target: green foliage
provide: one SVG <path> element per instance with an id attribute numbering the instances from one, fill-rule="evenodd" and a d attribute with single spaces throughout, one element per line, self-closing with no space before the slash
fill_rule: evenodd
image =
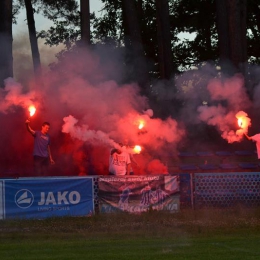
<path id="1" fill-rule="evenodd" d="M 56 21 L 58 20 L 54 21 L 54 26 L 49 27 L 51 28 L 47 32 L 45 31 L 41 31 L 39 35 L 40 37 L 45 38 L 46 44 L 51 45 L 49 46 L 58 45 L 61 43 L 65 44 L 65 45 L 69 50 L 73 43 L 80 39 L 80 33 L 79 29 L 75 30 L 74 26 L 67 21 Z"/>
<path id="2" fill-rule="evenodd" d="M 45 38 L 46 44 L 51 46 L 56 45 L 63 43 L 68 50 L 72 45 L 74 43 L 80 39 L 80 16 L 79 7 L 77 1 L 73 0 L 60 1 L 48 0 L 40 0 L 38 11 L 42 13 L 44 17 L 45 17 L 53 21 L 53 24 L 48 31 L 41 31 L 38 35 L 38 37 Z"/>
<path id="3" fill-rule="evenodd" d="M 215 5 L 213 0 L 209 1 L 195 1 L 189 0 L 175 1 L 169 1 L 169 6 L 172 40 L 172 50 L 174 57 L 174 61 L 179 68 L 188 68 L 202 61 L 213 59 L 217 58 L 217 42 L 212 40 L 211 37 L 216 38 L 215 11 Z M 97 41 L 104 42 L 106 37 L 110 37 L 122 44 L 124 33 L 120 1 L 103 0 L 104 6 L 104 13 L 101 17 L 97 18 L 93 21 L 93 28 L 95 29 L 93 37 Z M 158 64 L 158 51 L 156 26 L 156 11 L 154 1 L 149 0 L 145 1 L 142 1 L 142 8 L 140 18 L 139 16 L 143 44 L 147 60 L 152 61 L 153 67 L 153 75 L 156 75 L 158 69 L 156 64 Z M 178 34 L 184 32 L 197 34 L 193 41 L 189 40 L 179 41 Z M 208 43 L 205 39 L 205 35 L 209 38 Z"/>
<path id="4" fill-rule="evenodd" d="M 13 24 L 17 24 L 17 20 L 16 19 L 17 15 L 19 15 L 21 7 L 18 3 L 14 2 L 13 3 L 12 10 L 13 20 Z"/>
<path id="5" fill-rule="evenodd" d="M 174 58 L 174 62 L 180 71 L 186 70 L 199 63 L 204 61 L 211 60 L 217 61 L 219 56 L 218 49 L 218 37 L 216 29 L 216 4 L 214 0 L 169 0 L 169 7 L 172 41 L 172 51 Z M 45 38 L 47 44 L 51 46 L 64 43 L 68 50 L 76 41 L 80 40 L 80 14 L 78 1 L 74 0 L 33 0 L 34 11 L 53 21 L 53 26 L 47 31 L 42 31 L 38 33 L 38 37 Z M 91 31 L 92 43 L 97 43 L 106 44 L 112 42 L 119 47 L 125 46 L 125 31 L 122 10 L 122 0 L 101 0 L 103 4 L 103 8 L 100 12 L 100 17 L 95 14 L 91 14 Z M 150 0 L 136 1 L 136 6 L 138 13 L 142 35 L 142 42 L 144 47 L 145 55 L 150 65 L 150 75 L 156 78 L 158 74 L 158 50 L 156 30 L 156 17 L 155 0 Z M 260 63 L 258 43 L 260 38 L 260 8 L 258 2 L 253 0 L 247 1 L 247 13 L 250 14 L 247 18 L 248 34 L 248 55 L 250 63 Z M 19 8 L 24 5 L 24 0 L 16 0 L 14 3 L 13 14 L 15 23 L 15 17 L 19 12 Z M 180 33 L 192 34 L 192 37 L 188 39 L 180 39 Z"/>
<path id="6" fill-rule="evenodd" d="M 78 2 L 74 0 L 37 0 L 40 2 L 40 6 L 38 10 L 42 12 L 43 15 L 47 18 L 51 20 L 64 19 L 74 22 L 78 21 L 78 17 L 77 18 L 74 16 L 78 16 L 78 10 L 79 6 L 78 7 Z"/>

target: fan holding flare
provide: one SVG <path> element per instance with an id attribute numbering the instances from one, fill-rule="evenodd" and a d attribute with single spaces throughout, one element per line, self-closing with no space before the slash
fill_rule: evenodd
<path id="1" fill-rule="evenodd" d="M 251 126 L 251 120 L 248 116 L 244 111 L 239 111 L 236 115 L 236 117 L 238 121 L 238 125 L 240 128 L 241 129 L 237 130 L 236 134 L 241 135 L 241 134 L 245 135 L 245 137 L 249 140 L 256 142 L 256 146 L 257 150 L 258 159 L 260 159 L 260 133 L 256 134 L 252 136 L 249 136 L 248 133 L 248 127 Z"/>
<path id="2" fill-rule="evenodd" d="M 125 151 L 121 148 L 113 148 L 110 153 L 109 162 L 109 174 L 112 175 L 130 175 L 131 163 L 130 154 Z M 123 147 L 122 144 L 121 147 Z"/>
<path id="3" fill-rule="evenodd" d="M 50 137 L 48 133 L 50 128 L 50 123 L 46 122 L 43 123 L 40 131 L 36 130 L 33 130 L 30 125 L 30 119 L 34 114 L 36 110 L 35 106 L 30 106 L 28 110 L 30 111 L 30 118 L 25 121 L 26 127 L 28 131 L 34 138 L 33 160 L 34 170 L 34 175 L 37 176 L 46 176 L 48 172 L 48 169 L 49 163 L 54 164 L 54 161 L 51 154 L 50 145 Z"/>
<path id="4" fill-rule="evenodd" d="M 257 154 L 259 161 L 260 159 L 260 133 L 256 134 L 252 136 L 248 136 L 247 132 L 246 134 L 245 132 L 244 134 L 248 140 L 254 141 L 256 144 Z"/>

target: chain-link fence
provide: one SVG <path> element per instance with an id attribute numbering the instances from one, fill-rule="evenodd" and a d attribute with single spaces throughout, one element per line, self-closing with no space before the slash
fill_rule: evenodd
<path id="1" fill-rule="evenodd" d="M 194 195 L 194 204 L 195 208 L 208 207 L 233 207 L 237 205 L 250 206 L 260 206 L 260 173 L 256 172 L 238 172 L 236 173 L 196 173 L 193 175 Z"/>

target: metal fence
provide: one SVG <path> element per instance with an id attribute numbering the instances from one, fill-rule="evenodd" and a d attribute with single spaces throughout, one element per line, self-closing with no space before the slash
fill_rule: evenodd
<path id="1" fill-rule="evenodd" d="M 238 205 L 242 205 L 247 207 L 252 206 L 260 206 L 260 172 L 238 172 L 236 173 L 196 173 L 192 175 L 193 181 L 192 180 L 193 189 L 193 205 L 195 208 L 208 207 L 233 207 Z"/>

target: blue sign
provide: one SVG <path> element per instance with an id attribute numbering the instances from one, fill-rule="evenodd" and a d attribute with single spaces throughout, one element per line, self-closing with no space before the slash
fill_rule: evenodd
<path id="1" fill-rule="evenodd" d="M 5 200 L 5 219 L 16 218 L 39 218 L 39 219 L 56 216 L 85 216 L 93 214 L 94 210 L 93 179 L 91 178 L 84 177 L 86 178 L 41 178 L 29 179 L 7 180 L 4 181 Z"/>

